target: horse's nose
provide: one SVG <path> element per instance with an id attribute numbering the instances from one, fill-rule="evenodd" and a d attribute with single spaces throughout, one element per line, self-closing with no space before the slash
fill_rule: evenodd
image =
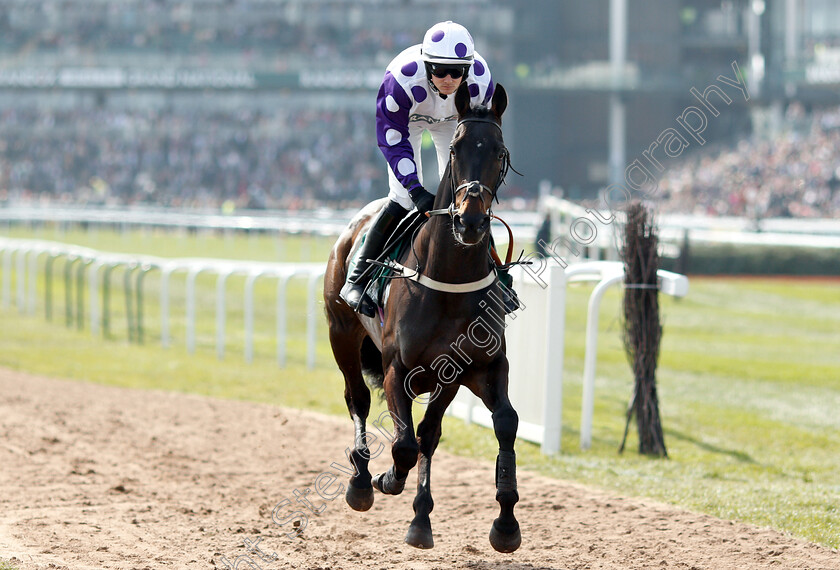
<path id="1" fill-rule="evenodd" d="M 456 214 L 454 217 L 455 228 L 461 233 L 483 233 L 488 229 L 490 222 L 490 218 L 489 214 L 478 212 L 473 213 L 468 212 L 461 214 Z"/>

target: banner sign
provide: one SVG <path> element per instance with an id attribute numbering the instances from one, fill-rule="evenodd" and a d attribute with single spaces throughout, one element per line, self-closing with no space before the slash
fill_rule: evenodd
<path id="1" fill-rule="evenodd" d="M 383 70 L 334 70 L 269 73 L 240 70 L 204 68 L 196 69 L 165 69 L 102 67 L 66 67 L 57 69 L 35 68 L 0 69 L 0 88 L 126 89 L 201 89 L 244 90 L 289 88 L 323 90 L 346 90 L 365 89 L 376 90 L 383 77 Z"/>
<path id="2" fill-rule="evenodd" d="M 814 60 L 806 66 L 805 75 L 807 83 L 812 84 L 836 84 L 840 83 L 840 48 L 830 48 L 821 46 L 819 49 L 815 49 Z"/>

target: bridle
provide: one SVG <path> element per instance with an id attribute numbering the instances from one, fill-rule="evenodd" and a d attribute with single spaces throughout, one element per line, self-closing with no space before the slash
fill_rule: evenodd
<path id="1" fill-rule="evenodd" d="M 502 144 L 501 166 L 497 181 L 492 188 L 476 180 L 470 181 L 455 187 L 454 170 L 454 153 L 451 153 L 449 168 L 449 185 L 453 190 L 452 201 L 448 208 L 428 211 L 425 218 L 421 216 L 417 219 L 423 220 L 414 229 L 415 236 L 411 238 L 411 246 L 415 260 L 421 259 L 414 250 L 416 234 L 428 217 L 439 215 L 449 214 L 453 221 L 457 212 L 455 203 L 458 191 L 466 188 L 464 199 L 481 196 L 485 192 L 491 196 L 491 207 L 493 199 L 498 203 L 497 193 L 500 187 L 504 182 L 509 169 L 521 175 L 510 165 L 510 154 L 507 148 Z M 481 279 L 467 283 L 450 283 L 434 280 L 423 274 L 419 261 L 413 270 L 391 259 L 384 262 L 374 261 L 373 263 L 390 269 L 394 274 L 388 276 L 389 279 L 398 278 L 412 280 L 430 289 L 451 293 L 470 293 L 485 289 L 493 284 L 497 279 L 497 270 L 495 266 L 491 268 L 488 274 Z M 470 117 L 459 120 L 458 125 L 469 122 L 477 122 L 493 124 L 501 132 L 501 127 L 496 121 L 482 117 Z M 508 229 L 510 241 L 506 265 L 500 267 L 510 267 L 510 253 L 513 241 L 509 226 L 505 225 Z M 498 220 L 488 208 L 487 215 Z"/>
<path id="2" fill-rule="evenodd" d="M 492 188 L 476 180 L 466 182 L 455 187 L 454 170 L 454 153 L 451 153 L 449 173 L 450 185 L 453 189 L 452 201 L 448 208 L 429 211 L 426 215 L 430 216 L 447 214 L 454 218 L 456 211 L 456 198 L 459 191 L 466 188 L 464 199 L 471 198 L 479 198 L 485 192 L 491 196 L 491 207 L 494 199 L 498 204 L 497 193 L 500 187 L 504 183 L 508 170 L 512 168 L 510 162 L 510 154 L 507 148 L 503 145 L 502 167 L 497 180 Z M 501 126 L 493 119 L 478 117 L 468 117 L 458 121 L 457 127 L 469 122 L 487 123 L 492 125 L 502 132 Z M 488 214 L 492 216 L 492 212 L 488 209 Z"/>

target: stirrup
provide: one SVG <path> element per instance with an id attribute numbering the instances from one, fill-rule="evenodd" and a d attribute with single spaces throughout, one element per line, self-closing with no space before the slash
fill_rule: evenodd
<path id="1" fill-rule="evenodd" d="M 365 292 L 366 284 L 358 283 L 353 283 L 348 281 L 342 288 L 339 295 L 354 311 L 369 317 L 374 317 L 376 313 L 376 305 L 367 293 Z"/>

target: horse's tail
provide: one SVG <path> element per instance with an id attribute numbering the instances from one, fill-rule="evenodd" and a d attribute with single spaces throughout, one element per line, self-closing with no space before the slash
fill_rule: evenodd
<path id="1" fill-rule="evenodd" d="M 382 357 L 381 353 L 369 336 L 365 336 L 361 346 L 361 362 L 362 372 L 369 386 L 379 390 L 383 390 L 384 376 L 384 372 L 382 364 Z"/>

